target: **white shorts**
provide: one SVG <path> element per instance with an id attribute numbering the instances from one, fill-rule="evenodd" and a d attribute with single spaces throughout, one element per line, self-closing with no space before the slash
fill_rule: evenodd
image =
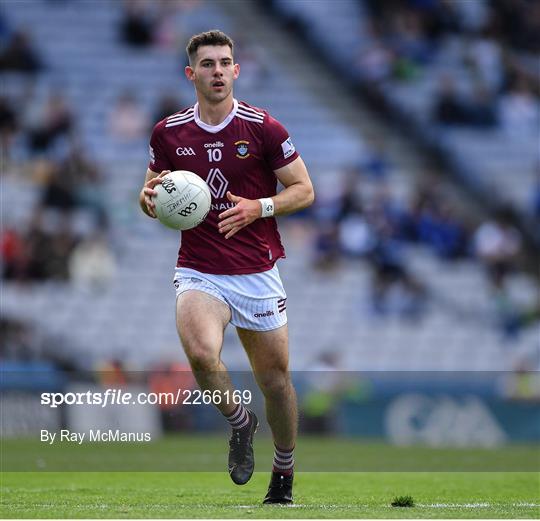
<path id="1" fill-rule="evenodd" d="M 259 273 L 240 275 L 218 275 L 203 273 L 190 268 L 175 268 L 174 285 L 176 289 L 176 297 L 189 290 L 198 290 L 213 296 L 226 304 L 231 309 L 231 322 L 234 326 L 255 331 L 266 331 L 278 328 L 287 323 L 286 308 L 286 296 L 277 266 L 274 265 L 273 269 Z"/>

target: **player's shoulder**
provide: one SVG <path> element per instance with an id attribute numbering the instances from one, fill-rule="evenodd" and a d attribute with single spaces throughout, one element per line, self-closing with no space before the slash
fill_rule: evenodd
<path id="1" fill-rule="evenodd" d="M 269 114 L 267 110 L 254 106 L 249 104 L 244 101 L 239 101 L 238 103 L 236 115 L 239 118 L 254 123 L 263 124 L 269 116 Z"/>
<path id="2" fill-rule="evenodd" d="M 165 131 L 170 128 L 177 127 L 193 121 L 195 116 L 195 108 L 193 104 L 192 106 L 185 108 L 166 117 L 158 122 L 154 127 L 154 132 L 161 132 Z"/>

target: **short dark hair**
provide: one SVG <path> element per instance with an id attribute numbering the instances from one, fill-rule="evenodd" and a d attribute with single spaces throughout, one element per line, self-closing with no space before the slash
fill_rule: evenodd
<path id="1" fill-rule="evenodd" d="M 197 34 L 192 36 L 188 43 L 186 50 L 191 65 L 194 60 L 199 47 L 204 46 L 229 46 L 229 47 L 233 53 L 234 44 L 233 40 L 226 34 L 219 30 L 215 29 Z"/>

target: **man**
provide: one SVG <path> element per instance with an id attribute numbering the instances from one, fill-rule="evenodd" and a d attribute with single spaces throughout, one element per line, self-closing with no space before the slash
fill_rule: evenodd
<path id="1" fill-rule="evenodd" d="M 211 210 L 206 220 L 194 229 L 183 232 L 175 276 L 177 303 L 177 329 L 184 349 L 201 390 L 218 391 L 221 397 L 232 396 L 232 383 L 220 356 L 225 328 L 230 321 L 235 326 L 265 400 L 266 413 L 275 446 L 271 483 L 263 503 L 292 503 L 294 452 L 297 429 L 297 402 L 288 369 L 288 339 L 285 292 L 275 263 L 284 253 L 274 216 L 292 213 L 310 205 L 315 197 L 308 173 L 285 128 L 265 111 L 237 101 L 233 96 L 233 83 L 239 77 L 240 66 L 233 61 L 233 41 L 222 32 L 215 30 L 192 36 L 186 50 L 190 61 L 184 74 L 194 84 L 197 100 L 196 104 L 161 121 L 154 127 L 150 149 L 151 158 L 140 200 L 142 211 L 155 218 L 154 189 L 166 172 L 181 169 L 195 172 L 208 182 L 213 197 Z M 224 399 L 215 404 L 231 425 L 229 472 L 235 484 L 245 484 L 251 477 L 254 467 L 252 440 L 259 422 L 254 413 L 243 406 Z M 278 179 L 285 188 L 276 195 Z"/>

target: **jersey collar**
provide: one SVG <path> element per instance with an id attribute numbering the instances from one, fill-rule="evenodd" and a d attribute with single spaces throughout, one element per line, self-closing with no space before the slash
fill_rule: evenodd
<path id="1" fill-rule="evenodd" d="M 210 125 L 200 120 L 199 115 L 199 106 L 198 101 L 194 106 L 194 120 L 197 125 L 204 130 L 211 133 L 216 133 L 220 131 L 226 127 L 232 120 L 236 114 L 238 107 L 238 101 L 235 99 L 233 99 L 233 108 L 226 118 L 218 125 Z"/>

